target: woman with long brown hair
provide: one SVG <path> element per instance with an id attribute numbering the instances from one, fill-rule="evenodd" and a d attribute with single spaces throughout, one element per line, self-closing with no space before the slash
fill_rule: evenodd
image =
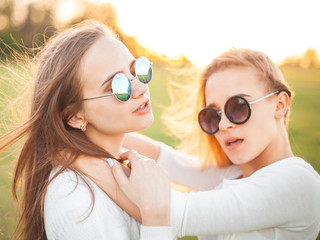
<path id="1" fill-rule="evenodd" d="M 108 28 L 94 21 L 87 21 L 62 32 L 50 39 L 37 57 L 38 65 L 34 81 L 34 88 L 29 119 L 22 126 L 0 137 L 0 152 L 9 147 L 22 138 L 24 142 L 18 159 L 13 177 L 13 188 L 14 197 L 19 200 L 21 207 L 21 216 L 14 238 L 30 240 L 35 239 L 143 239 L 147 236 L 153 236 L 155 229 L 147 225 L 169 225 L 169 212 L 151 210 L 149 215 L 140 215 L 139 206 L 132 204 L 123 193 L 114 180 L 109 166 L 106 162 L 109 158 L 120 159 L 122 141 L 125 133 L 144 129 L 152 123 L 153 119 L 147 83 L 152 79 L 152 67 L 150 61 L 144 57 L 135 59 L 128 50 L 114 35 Z M 169 227 L 165 234 L 173 234 L 173 228 Z M 142 221 L 141 234 L 140 223 L 132 217 Z M 162 193 L 154 200 L 161 199 Z M 156 234 L 155 240 L 162 236 Z M 165 180 L 162 184 L 170 184 Z M 16 192 L 21 191 L 21 196 Z"/>

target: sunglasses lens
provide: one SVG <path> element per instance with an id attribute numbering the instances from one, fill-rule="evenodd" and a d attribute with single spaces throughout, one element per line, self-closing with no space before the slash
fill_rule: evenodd
<path id="1" fill-rule="evenodd" d="M 249 119 L 250 115 L 250 108 L 249 104 L 246 99 L 245 99 L 241 97 L 231 97 L 227 102 L 225 106 L 225 113 L 228 119 L 233 123 L 237 124 L 241 124 L 245 122 Z"/>
<path id="2" fill-rule="evenodd" d="M 139 57 L 136 62 L 135 71 L 136 75 L 140 82 L 147 84 L 148 83 L 151 81 L 153 72 L 151 62 L 145 57 Z"/>
<path id="3" fill-rule="evenodd" d="M 217 132 L 218 130 L 218 126 L 220 121 L 220 117 L 218 113 L 214 109 L 210 108 L 206 108 L 202 110 L 201 110 L 198 117 L 199 124 L 203 131 L 209 134 L 213 134 Z"/>
<path id="4" fill-rule="evenodd" d="M 124 102 L 130 99 L 132 93 L 132 89 L 131 84 L 129 80 L 126 75 L 122 73 L 119 73 L 115 75 L 112 81 L 112 89 L 114 94 L 117 98 L 119 100 L 123 102 Z"/>

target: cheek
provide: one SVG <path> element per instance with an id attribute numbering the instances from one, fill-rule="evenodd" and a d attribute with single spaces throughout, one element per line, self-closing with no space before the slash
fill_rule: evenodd
<path id="1" fill-rule="evenodd" d="M 273 105 L 269 104 L 265 104 L 264 107 L 258 107 L 253 109 L 252 112 L 250 120 L 255 126 L 256 130 L 259 130 L 267 132 L 272 130 L 272 126 L 275 125 L 276 125 L 276 120 L 274 116 L 275 112 Z"/>
<path id="2" fill-rule="evenodd" d="M 120 132 L 122 128 L 128 124 L 127 122 L 129 117 L 128 115 L 130 112 L 126 104 L 124 103 L 112 102 L 112 104 L 99 103 L 93 104 L 90 108 L 86 109 L 86 118 L 90 125 L 96 129 L 100 132 L 109 133 L 113 133 L 115 130 Z"/>
<path id="3" fill-rule="evenodd" d="M 257 112 L 253 113 L 251 118 L 249 120 L 243 127 L 243 132 L 247 138 L 247 140 L 250 146 L 252 146 L 252 149 L 255 149 L 259 152 L 264 150 L 270 143 L 276 134 L 277 132 L 277 125 L 275 119 L 274 119 L 272 111 L 268 111 L 268 109 L 264 109 L 264 111 Z"/>
<path id="4" fill-rule="evenodd" d="M 220 135 L 220 131 L 219 131 L 214 135 L 218 143 L 219 143 L 222 148 L 224 144 L 222 142 L 222 137 Z"/>

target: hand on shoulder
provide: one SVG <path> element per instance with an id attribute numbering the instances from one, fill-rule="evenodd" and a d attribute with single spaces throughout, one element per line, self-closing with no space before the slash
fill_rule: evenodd
<path id="1" fill-rule="evenodd" d="M 110 167 L 107 163 L 105 159 L 97 158 L 93 157 L 81 156 L 76 161 L 74 165 L 76 168 L 84 172 L 87 177 L 89 178 L 101 189 L 118 205 L 131 216 L 140 222 L 141 222 L 141 217 L 140 212 L 137 206 L 133 203 L 128 198 L 119 187 L 118 183 L 116 182 Z M 131 169 L 119 163 L 124 173 L 125 174 L 129 175 Z"/>
<path id="2" fill-rule="evenodd" d="M 120 164 L 115 160 L 112 169 L 114 176 L 120 187 L 127 196 L 133 202 L 139 207 L 142 217 L 142 221 L 143 225 L 158 225 L 170 226 L 170 184 L 167 172 L 159 165 L 155 163 L 155 161 L 146 157 L 140 156 L 136 151 L 129 151 L 122 154 L 121 158 L 125 160 L 129 160 L 131 164 L 131 173 L 129 177 L 126 176 L 123 171 Z"/>

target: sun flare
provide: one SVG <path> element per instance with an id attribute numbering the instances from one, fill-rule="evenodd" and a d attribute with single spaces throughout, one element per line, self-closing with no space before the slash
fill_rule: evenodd
<path id="1" fill-rule="evenodd" d="M 315 48 L 319 53 L 320 49 L 320 31 L 316 30 L 320 21 L 316 0 L 305 0 L 303 7 L 299 2 L 287 0 L 283 1 L 271 0 L 265 1 L 243 0 L 216 1 L 206 0 L 199 1 L 191 0 L 186 1 L 178 0 L 173 1 L 169 0 L 154 1 L 142 0 L 133 1 L 119 0 L 90 0 L 94 2 L 109 2 L 114 5 L 119 17 L 120 26 L 125 33 L 135 37 L 143 46 L 172 57 L 179 55 L 184 55 L 197 65 L 201 67 L 209 63 L 213 57 L 232 47 L 244 47 L 262 51 L 271 57 L 273 61 L 280 62 L 286 57 L 294 55 L 302 55 L 307 48 Z"/>

